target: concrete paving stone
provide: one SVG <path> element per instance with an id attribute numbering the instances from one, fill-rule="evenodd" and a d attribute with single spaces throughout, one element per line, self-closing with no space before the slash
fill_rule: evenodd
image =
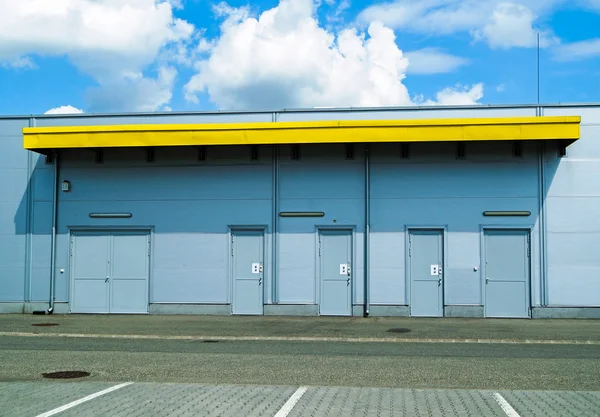
<path id="1" fill-rule="evenodd" d="M 248 417 L 271 416 L 275 415 L 297 388 L 291 387 L 234 386 L 211 386 L 180 384 L 134 384 L 63 412 L 60 417 L 99 417 L 103 416 L 118 417 L 189 417 L 193 416 L 220 417 Z"/>
<path id="2" fill-rule="evenodd" d="M 0 382 L 0 417 L 31 417 L 56 408 L 84 397 L 107 388 L 116 384 L 93 382 L 83 382 L 47 381 L 42 382 Z"/>
<path id="3" fill-rule="evenodd" d="M 417 390 L 374 388 L 311 388 L 300 400 L 288 417 L 304 417 L 308 416 L 321 417 L 333 416 L 364 417 L 371 417 L 432 416 L 438 417 L 443 416 L 506 417 L 489 392 L 482 391 L 438 390 Z"/>
<path id="4" fill-rule="evenodd" d="M 502 391 L 501 394 L 512 407 L 519 413 L 521 417 L 600 417 L 600 392 L 580 392 L 558 391 Z"/>

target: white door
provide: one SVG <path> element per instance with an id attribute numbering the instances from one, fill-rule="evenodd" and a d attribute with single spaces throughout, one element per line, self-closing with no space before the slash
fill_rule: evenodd
<path id="1" fill-rule="evenodd" d="M 71 313 L 148 313 L 149 247 L 149 234 L 145 232 L 78 232 L 73 234 L 71 238 L 71 264 L 72 292 Z"/>
<path id="2" fill-rule="evenodd" d="M 264 276 L 263 265 L 263 231 L 254 231 L 236 230 L 232 232 L 232 262 L 233 292 L 232 313 L 243 315 L 263 315 L 263 280 Z"/>

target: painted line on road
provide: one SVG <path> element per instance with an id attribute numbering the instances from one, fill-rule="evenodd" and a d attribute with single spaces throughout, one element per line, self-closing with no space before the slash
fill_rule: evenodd
<path id="1" fill-rule="evenodd" d="M 503 398 L 501 394 L 497 393 L 494 393 L 493 396 L 496 401 L 502 409 L 507 416 L 508 417 L 520 417 L 520 416 L 514 408 Z"/>
<path id="2" fill-rule="evenodd" d="M 44 413 L 36 416 L 37 417 L 49 417 L 71 408 L 101 396 L 117 390 L 129 385 L 133 384 L 133 382 L 126 382 L 128 383 L 123 383 L 104 390 L 98 392 L 87 396 L 80 399 L 67 404 Z"/>
<path id="3" fill-rule="evenodd" d="M 308 388 L 305 387 L 298 388 L 275 415 L 274 417 L 287 417 L 297 403 L 306 392 Z"/>
<path id="4" fill-rule="evenodd" d="M 421 338 L 401 338 L 387 337 L 381 338 L 341 337 L 297 336 L 235 336 L 201 335 L 188 336 L 176 335 L 146 335 L 124 334 L 94 334 L 72 333 L 42 333 L 20 332 L 0 332 L 0 336 L 15 337 L 81 338 L 143 340 L 171 340 L 194 341 L 209 340 L 232 341 L 276 341 L 319 342 L 323 341 L 336 342 L 367 343 L 437 343 L 484 344 L 530 344 L 553 345 L 600 345 L 600 340 L 554 340 L 516 339 L 485 339 L 467 338 L 463 339 Z"/>

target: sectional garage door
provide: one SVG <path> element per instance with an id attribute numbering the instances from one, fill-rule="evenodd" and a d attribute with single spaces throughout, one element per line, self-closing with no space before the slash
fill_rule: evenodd
<path id="1" fill-rule="evenodd" d="M 146 232 L 74 232 L 71 237 L 71 313 L 148 313 L 149 242 L 151 236 Z"/>

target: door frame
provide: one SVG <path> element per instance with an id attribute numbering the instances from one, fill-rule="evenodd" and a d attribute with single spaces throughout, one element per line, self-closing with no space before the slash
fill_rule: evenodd
<path id="1" fill-rule="evenodd" d="M 355 243 L 356 225 L 315 225 L 315 248 L 314 252 L 315 260 L 315 275 L 314 298 L 315 302 L 318 307 L 319 315 L 320 316 L 321 299 L 322 289 L 322 284 L 321 265 L 319 253 L 319 238 L 322 232 L 346 232 L 350 235 L 351 241 L 351 252 L 350 260 L 351 264 L 350 287 L 350 317 L 353 316 L 353 311 L 355 296 L 355 287 L 356 283 L 355 274 L 356 247 Z"/>
<path id="2" fill-rule="evenodd" d="M 146 314 L 149 314 L 149 306 L 152 302 L 153 295 L 151 282 L 154 263 L 154 226 L 93 226 L 67 225 L 68 232 L 67 253 L 68 259 L 68 278 L 69 282 L 67 288 L 68 292 L 67 296 L 69 308 L 69 314 L 72 313 L 72 303 L 74 279 L 73 276 L 73 262 L 72 251 L 73 237 L 79 233 L 93 233 L 100 234 L 104 232 L 108 234 L 133 232 L 138 233 L 146 233 L 149 239 L 148 244 L 149 253 L 148 268 L 148 276 L 146 289 L 147 301 L 147 307 Z M 110 309 L 110 300 L 109 302 L 109 311 Z M 130 313 L 133 314 L 141 314 L 139 313 Z M 110 310 L 109 312 L 105 314 L 110 314 Z"/>
<path id="3" fill-rule="evenodd" d="M 228 286 L 229 290 L 227 296 L 227 301 L 230 307 L 230 314 L 233 315 L 234 291 L 235 280 L 233 276 L 233 253 L 232 242 L 235 232 L 258 232 L 262 233 L 263 280 L 262 297 L 262 315 L 264 315 L 265 300 L 267 300 L 267 295 L 266 291 L 267 287 L 267 278 L 270 277 L 270 268 L 267 267 L 267 261 L 268 255 L 266 250 L 267 246 L 267 238 L 268 226 L 263 224 L 259 225 L 227 225 L 227 246 L 226 259 L 228 259 Z"/>
<path id="4" fill-rule="evenodd" d="M 409 253 L 410 242 L 409 241 L 411 231 L 437 231 L 442 233 L 442 261 L 443 265 L 442 272 L 442 314 L 441 318 L 445 317 L 445 303 L 447 272 L 447 261 L 448 253 L 447 249 L 448 229 L 448 225 L 420 225 L 406 224 L 404 229 L 405 241 L 404 249 L 405 267 L 405 301 L 409 311 L 409 318 L 411 311 L 411 279 L 412 281 L 410 269 L 411 265 Z"/>
<path id="5" fill-rule="evenodd" d="M 533 263 L 532 261 L 534 253 L 533 250 L 534 248 L 532 236 L 533 236 L 534 225 L 481 225 L 480 230 L 480 276 L 481 298 L 483 310 L 483 317 L 487 319 L 486 310 L 486 287 L 485 283 L 486 267 L 485 234 L 486 231 L 516 231 L 527 232 L 528 240 L 529 257 L 528 258 L 528 277 L 527 288 L 528 294 L 527 298 L 528 306 L 527 310 L 529 319 L 532 317 L 532 284 L 533 272 L 532 267 Z"/>

